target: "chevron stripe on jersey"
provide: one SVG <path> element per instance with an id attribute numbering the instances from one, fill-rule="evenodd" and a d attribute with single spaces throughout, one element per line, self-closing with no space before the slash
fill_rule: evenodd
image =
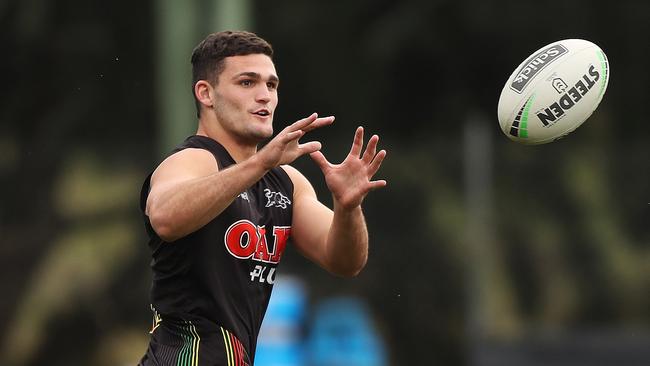
<path id="1" fill-rule="evenodd" d="M 178 366 L 198 366 L 199 364 L 198 358 L 199 356 L 200 336 L 198 334 L 195 327 L 190 321 L 186 321 L 183 330 L 185 331 L 182 335 L 183 340 L 184 344 L 179 353 L 176 364 Z"/>
<path id="2" fill-rule="evenodd" d="M 220 327 L 223 336 L 226 354 L 227 356 L 228 366 L 249 366 L 248 356 L 243 346 L 239 340 L 231 333 L 227 330 L 222 327 Z"/>

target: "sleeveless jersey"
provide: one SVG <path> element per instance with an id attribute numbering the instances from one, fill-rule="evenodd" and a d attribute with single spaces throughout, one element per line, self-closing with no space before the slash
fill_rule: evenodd
<path id="1" fill-rule="evenodd" d="M 151 342 L 165 343 L 172 348 L 160 353 L 170 354 L 168 362 L 177 365 L 201 365 L 202 353 L 221 352 L 205 348 L 225 347 L 227 364 L 240 365 L 249 364 L 254 355 L 258 333 L 269 301 L 277 267 L 291 232 L 293 184 L 284 170 L 278 167 L 268 172 L 256 183 L 243 192 L 221 213 L 202 228 L 171 243 L 165 242 L 154 232 L 148 217 L 144 212 L 149 191 L 151 174 L 144 182 L 141 194 L 141 207 L 152 253 L 151 267 L 153 272 L 151 294 L 151 299 L 155 322 Z M 171 153 L 188 148 L 205 149 L 213 154 L 220 171 L 236 163 L 223 146 L 211 138 L 196 135 L 188 138 Z M 157 364 L 166 364 L 159 359 Z"/>

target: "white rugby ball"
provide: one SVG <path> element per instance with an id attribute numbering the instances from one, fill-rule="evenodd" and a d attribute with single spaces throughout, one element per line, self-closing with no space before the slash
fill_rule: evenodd
<path id="1" fill-rule="evenodd" d="M 516 68 L 506 83 L 500 95 L 498 106 L 498 117 L 501 129 L 511 140 L 525 144 L 541 144 L 551 142 L 568 134 L 581 125 L 593 112 L 599 104 L 606 90 L 610 74 L 607 57 L 598 46 L 588 41 L 579 39 L 568 39 L 555 42 L 545 46 L 536 51 Z"/>

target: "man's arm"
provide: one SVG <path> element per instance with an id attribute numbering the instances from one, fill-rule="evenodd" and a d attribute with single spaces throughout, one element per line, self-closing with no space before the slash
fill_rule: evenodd
<path id="1" fill-rule="evenodd" d="M 378 170 L 386 154 L 384 150 L 376 152 L 378 137 L 374 136 L 370 139 L 365 152 L 361 154 L 363 142 L 363 129 L 359 128 L 356 132 L 352 148 L 345 160 L 340 164 L 334 165 L 328 162 L 320 152 L 315 152 L 310 155 L 323 171 L 327 185 L 332 194 L 334 207 L 333 211 L 318 201 L 312 186 L 305 177 L 292 167 L 285 167 L 294 184 L 294 203 L 292 233 L 293 242 L 302 254 L 330 272 L 342 276 L 356 276 L 366 264 L 368 253 L 368 234 L 361 206 L 363 200 L 369 191 L 387 185 L 385 180 L 374 181 L 370 180 Z"/>
<path id="2" fill-rule="evenodd" d="M 212 154 L 202 149 L 185 149 L 171 156 L 161 163 L 152 176 L 150 192 L 146 203 L 146 212 L 156 233 L 165 241 L 174 241 L 199 229 L 220 214 L 238 195 L 257 181 L 269 170 L 278 165 L 290 163 L 301 155 L 317 151 L 321 146 L 319 142 L 298 143 L 299 138 L 311 130 L 332 123 L 333 117 L 317 118 L 316 113 L 301 120 L 284 129 L 262 149 L 250 158 L 220 171 Z"/>
<path id="3" fill-rule="evenodd" d="M 239 194 L 266 173 L 265 168 L 253 159 L 248 159 L 241 163 L 219 171 L 216 161 L 210 152 L 202 149 L 185 149 L 171 156 L 161 163 L 152 176 L 150 192 L 147 201 L 146 212 L 155 231 L 164 240 L 170 242 L 187 235 L 201 228 L 225 209 L 235 198 Z"/>

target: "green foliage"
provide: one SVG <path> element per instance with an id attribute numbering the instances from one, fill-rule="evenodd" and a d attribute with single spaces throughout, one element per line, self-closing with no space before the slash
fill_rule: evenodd
<path id="1" fill-rule="evenodd" d="M 333 280 L 302 260 L 287 258 L 283 271 L 301 273 L 313 287 L 314 298 L 346 291 L 368 299 L 389 343 L 394 364 L 466 364 L 475 339 L 510 340 L 550 330 L 569 331 L 590 328 L 646 330 L 650 325 L 650 262 L 648 125 L 642 109 L 648 103 L 646 61 L 650 51 L 650 3 L 634 0 L 550 2 L 383 0 L 378 1 L 328 2 L 291 0 L 279 2 L 252 2 L 254 30 L 274 44 L 276 66 L 282 81 L 276 128 L 314 112 L 337 115 L 335 125 L 309 134 L 324 143 L 324 153 L 335 162 L 347 152 L 356 125 L 381 136 L 380 144 L 390 152 L 379 174 L 389 186 L 368 196 L 365 207 L 371 238 L 370 260 L 364 272 L 354 281 Z M 0 274 L 4 294 L 0 306 L 0 363 L 9 365 L 110 364 L 133 363 L 144 350 L 148 320 L 148 254 L 138 212 L 139 184 L 155 165 L 164 131 L 157 126 L 166 118 L 183 130 L 195 114 L 170 118 L 182 102 L 170 99 L 191 98 L 187 85 L 167 85 L 155 78 L 179 45 L 175 43 L 167 54 L 156 47 L 170 34 L 155 28 L 156 2 L 96 2 L 32 0 L 0 2 L 0 39 L 5 48 L 0 62 L 5 92 L 0 100 Z M 496 103 L 504 81 L 523 56 L 554 40 L 573 37 L 591 39 L 605 50 L 612 66 L 612 79 L 602 104 L 586 124 L 564 140 L 537 147 L 518 146 L 500 135 L 496 119 Z M 486 201 L 477 217 L 470 208 L 463 131 L 473 117 L 480 116 L 492 148 Z M 311 179 L 325 202 L 328 196 L 319 171 L 306 157 L 295 164 Z M 205 12 L 196 21 L 209 32 L 212 19 L 220 18 L 208 2 L 197 2 Z M 189 52 L 182 51 L 172 66 L 189 68 Z"/>

